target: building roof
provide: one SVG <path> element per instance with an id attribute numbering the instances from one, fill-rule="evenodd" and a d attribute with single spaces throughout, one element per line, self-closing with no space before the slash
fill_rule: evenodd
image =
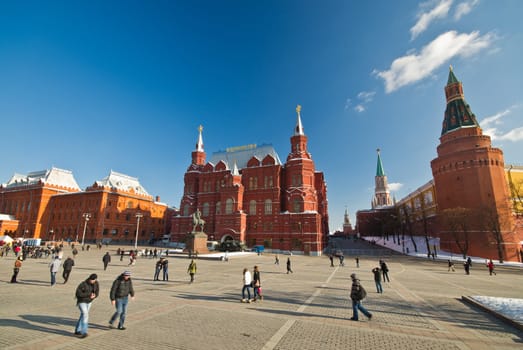
<path id="1" fill-rule="evenodd" d="M 95 182 L 97 185 L 103 187 L 109 187 L 128 192 L 132 190 L 133 191 L 138 194 L 150 196 L 140 183 L 138 179 L 127 175 L 116 172 L 111 170 L 109 175 L 103 179 Z"/>
<path id="2" fill-rule="evenodd" d="M 447 106 L 445 112 L 441 135 L 454 131 L 461 128 L 472 127 L 480 127 L 478 122 L 468 103 L 465 100 L 462 90 L 462 83 L 458 81 L 451 67 L 446 88 L 447 94 Z M 449 87 L 452 85 L 456 85 L 453 87 Z"/>
<path id="3" fill-rule="evenodd" d="M 16 217 L 12 215 L 4 214 L 0 214 L 0 221 L 15 221 L 16 219 Z"/>
<path id="4" fill-rule="evenodd" d="M 229 169 L 233 167 L 235 163 L 238 169 L 246 168 L 248 161 L 253 157 L 257 157 L 261 162 L 267 155 L 271 155 L 275 160 L 275 164 L 282 165 L 280 159 L 273 146 L 269 144 L 264 144 L 260 146 L 253 144 L 249 145 L 229 148 L 225 151 L 214 152 L 210 158 L 209 163 L 216 164 L 222 160 L 229 165 Z"/>
<path id="5" fill-rule="evenodd" d="M 14 174 L 4 187 L 9 188 L 15 188 L 15 187 L 31 185 L 40 183 L 48 185 L 52 185 L 77 190 L 81 190 L 75 179 L 71 171 L 53 167 L 47 170 L 34 171 L 27 174 L 26 175 L 17 173 Z"/>
<path id="6" fill-rule="evenodd" d="M 385 176 L 385 174 L 383 168 L 382 162 L 380 154 L 380 149 L 377 149 L 378 157 L 377 161 L 377 165 L 376 176 Z"/>
<path id="7" fill-rule="evenodd" d="M 455 75 L 454 75 L 453 71 L 453 67 L 451 65 L 449 68 L 449 74 L 447 84 L 448 85 L 459 82 Z"/>

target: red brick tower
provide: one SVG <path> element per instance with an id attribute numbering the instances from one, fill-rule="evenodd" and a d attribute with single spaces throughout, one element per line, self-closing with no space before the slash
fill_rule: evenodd
<path id="1" fill-rule="evenodd" d="M 474 215 L 492 215 L 496 221 L 501 234 L 502 242 L 495 242 L 491 227 L 480 220 L 471 220 L 471 233 L 469 255 L 498 258 L 497 247 L 503 247 L 506 260 L 511 254 L 504 248 L 513 241 L 511 212 L 509 208 L 509 194 L 504 169 L 504 159 L 502 150 L 492 147 L 490 137 L 482 134 L 482 130 L 464 97 L 462 83 L 458 81 L 450 67 L 448 80 L 445 90 L 447 105 L 444 116 L 440 144 L 437 148 L 437 157 L 431 163 L 435 186 L 438 209 L 440 213 L 445 209 L 456 208 L 460 207 L 470 209 Z M 454 239 L 451 232 L 442 231 L 441 244 L 444 249 L 446 244 L 451 250 Z"/>
<path id="2" fill-rule="evenodd" d="M 296 109 L 297 115 L 297 120 L 294 134 L 291 138 L 291 151 L 288 156 L 285 167 L 287 194 L 285 197 L 285 209 L 292 213 L 296 213 L 310 211 L 317 211 L 317 198 L 314 181 L 314 172 L 315 174 L 314 164 L 307 149 L 307 137 L 304 133 L 300 115 L 301 107 L 299 104 Z"/>

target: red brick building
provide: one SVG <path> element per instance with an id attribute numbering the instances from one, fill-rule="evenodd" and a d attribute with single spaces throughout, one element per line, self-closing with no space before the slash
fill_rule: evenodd
<path id="1" fill-rule="evenodd" d="M 138 242 L 143 243 L 153 239 L 159 239 L 170 230 L 170 220 L 174 210 L 159 202 L 159 198 L 153 199 L 141 185 L 137 179 L 126 175 L 111 171 L 107 177 L 94 183 L 84 191 L 80 189 L 71 171 L 54 168 L 48 170 L 33 172 L 26 175 L 15 174 L 7 183 L 0 186 L 0 212 L 16 219 L 9 221 L 10 227 L 0 221 L 1 234 L 8 234 L 13 237 L 40 238 L 47 240 L 74 240 L 90 242 L 100 242 L 104 240 L 131 243 L 135 241 L 138 228 Z M 14 227 L 13 222 L 18 223 Z"/>
<path id="2" fill-rule="evenodd" d="M 274 251 L 291 251 L 320 256 L 326 242 L 329 230 L 328 223 L 327 186 L 322 172 L 317 172 L 307 146 L 307 137 L 303 130 L 299 106 L 298 105 L 296 127 L 290 139 L 291 150 L 285 163 L 281 162 L 272 145 L 252 145 L 230 148 L 223 152 L 215 152 L 207 163 L 203 145 L 201 126 L 196 147 L 192 154 L 192 162 L 184 176 L 184 193 L 180 205 L 180 215 L 173 218 L 172 222 L 171 239 L 175 241 L 183 241 L 188 233 L 192 231 L 192 214 L 199 208 L 206 223 L 204 230 L 210 240 L 224 241 L 231 240 L 245 243 L 249 246 L 262 245 Z"/>
<path id="3" fill-rule="evenodd" d="M 484 134 L 464 97 L 462 83 L 458 81 L 451 67 L 445 91 L 447 105 L 444 116 L 439 146 L 437 148 L 437 156 L 431 163 L 433 179 L 387 208 L 359 211 L 357 215 L 357 225 L 360 235 L 381 235 L 395 233 L 422 236 L 439 238 L 440 248 L 455 253 L 504 260 L 523 261 L 523 228 L 521 216 L 522 200 L 521 182 L 517 181 L 520 172 L 519 167 L 505 167 L 502 149 L 492 147 L 491 138 Z M 378 186 L 376 186 L 375 202 L 378 194 Z"/>

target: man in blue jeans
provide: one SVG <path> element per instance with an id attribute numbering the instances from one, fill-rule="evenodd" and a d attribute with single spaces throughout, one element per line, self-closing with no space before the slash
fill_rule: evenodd
<path id="1" fill-rule="evenodd" d="M 80 317 L 76 325 L 75 330 L 75 335 L 81 338 L 84 338 L 88 336 L 88 324 L 89 312 L 92 302 L 99 294 L 99 287 L 96 274 L 91 274 L 89 278 L 79 284 L 76 291 L 77 304 L 80 310 Z"/>
<path id="2" fill-rule="evenodd" d="M 125 271 L 114 281 L 110 292 L 110 297 L 112 305 L 116 307 L 116 311 L 111 318 L 109 322 L 110 329 L 115 327 L 113 325 L 117 318 L 119 318 L 118 329 L 125 330 L 124 324 L 127 311 L 128 300 L 129 294 L 133 300 L 134 298 L 134 290 L 132 284 L 131 275 L 131 271 Z"/>
<path id="3" fill-rule="evenodd" d="M 355 273 L 351 274 L 352 284 L 351 292 L 350 296 L 352 300 L 353 316 L 350 320 L 358 321 L 358 309 L 366 316 L 367 316 L 370 321 L 373 315 L 360 303 L 366 297 L 366 293 L 365 289 L 361 286 L 360 282 Z"/>

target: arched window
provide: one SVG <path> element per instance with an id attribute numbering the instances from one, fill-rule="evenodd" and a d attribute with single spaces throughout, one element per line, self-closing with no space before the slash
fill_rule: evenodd
<path id="1" fill-rule="evenodd" d="M 230 198 L 229 197 L 226 201 L 225 215 L 226 214 L 232 214 L 233 210 L 233 200 Z"/>
<path id="2" fill-rule="evenodd" d="M 221 203 L 219 200 L 216 204 L 216 214 L 221 214 Z"/>
<path id="3" fill-rule="evenodd" d="M 292 204 L 293 204 L 293 208 L 292 209 L 294 213 L 297 213 L 302 212 L 302 200 L 299 198 L 294 198 Z"/>
<path id="4" fill-rule="evenodd" d="M 133 202 L 132 201 L 128 201 L 127 204 L 127 209 L 129 209 L 133 208 Z"/>
<path id="5" fill-rule="evenodd" d="M 206 202 L 203 204 L 202 211 L 202 215 L 205 216 L 209 216 L 209 210 L 210 206 L 208 202 Z"/>
<path id="6" fill-rule="evenodd" d="M 256 202 L 255 200 L 251 200 L 249 203 L 249 215 L 255 215 L 256 213 Z"/>
<path id="7" fill-rule="evenodd" d="M 267 215 L 272 215 L 272 200 L 270 199 L 266 199 L 264 203 L 264 214 Z"/>
<path id="8" fill-rule="evenodd" d="M 187 203 L 185 206 L 184 204 L 183 215 L 184 216 L 188 216 L 189 214 L 189 206 Z"/>

